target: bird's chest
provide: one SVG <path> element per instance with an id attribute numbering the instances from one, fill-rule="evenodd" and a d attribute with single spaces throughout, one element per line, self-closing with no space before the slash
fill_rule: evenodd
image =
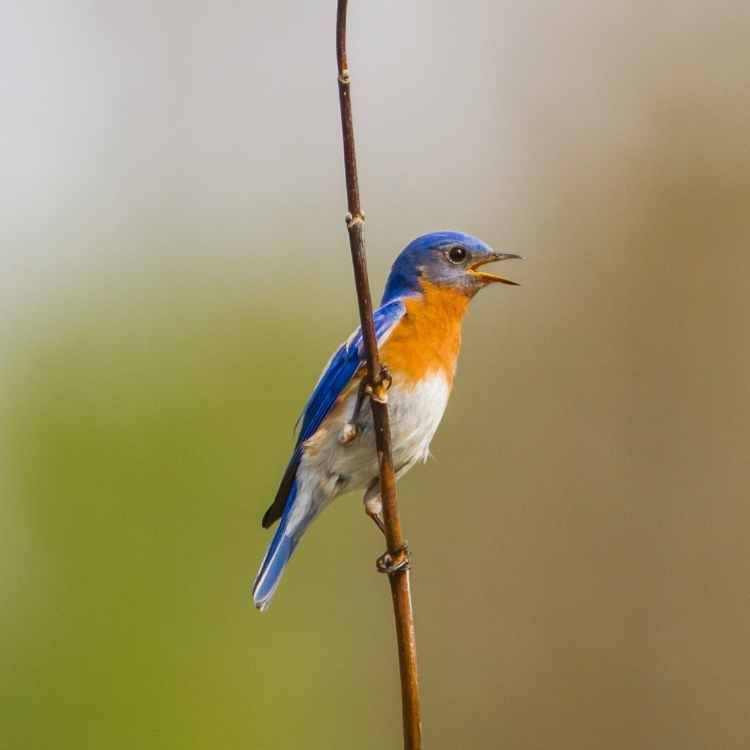
<path id="1" fill-rule="evenodd" d="M 372 413 L 367 399 L 359 400 L 359 387 L 355 384 L 324 423 L 323 427 L 305 445 L 303 468 L 319 478 L 328 478 L 333 483 L 330 491 L 336 494 L 367 485 L 378 473 L 378 466 Z M 420 460 L 426 460 L 429 454 L 429 447 L 446 408 L 450 391 L 450 382 L 440 373 L 434 373 L 414 382 L 393 372 L 393 381 L 388 393 L 388 404 L 393 462 L 397 473 L 403 473 Z"/>
<path id="2" fill-rule="evenodd" d="M 428 457 L 430 443 L 440 423 L 446 408 L 450 392 L 450 382 L 442 372 L 436 371 L 415 382 L 400 378 L 397 374 L 393 374 L 393 382 L 388 395 L 388 403 L 394 463 L 397 469 L 402 465 L 410 464 Z"/>

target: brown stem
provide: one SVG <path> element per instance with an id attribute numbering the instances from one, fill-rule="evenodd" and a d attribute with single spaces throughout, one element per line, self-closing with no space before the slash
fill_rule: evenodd
<path id="1" fill-rule="evenodd" d="M 338 0 L 336 38 L 339 90 L 348 208 L 347 223 L 366 359 L 380 475 L 380 492 L 383 508 L 387 549 L 396 562 L 402 561 L 405 551 L 396 497 L 396 484 L 392 458 L 385 375 L 380 363 L 372 311 L 372 300 L 369 286 L 364 243 L 364 216 L 360 203 L 350 91 L 351 85 L 346 53 L 346 30 L 347 0 Z M 406 750 L 420 750 L 421 744 L 420 701 L 416 655 L 416 646 L 408 567 L 389 574 L 397 636 L 402 698 L 404 746 Z"/>

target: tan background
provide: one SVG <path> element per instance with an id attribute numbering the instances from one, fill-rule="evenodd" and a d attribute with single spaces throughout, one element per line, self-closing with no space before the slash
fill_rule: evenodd
<path id="1" fill-rule="evenodd" d="M 258 525 L 286 462 L 294 419 L 331 348 L 352 330 L 356 315 L 346 241 L 333 42 L 334 3 L 86 3 L 18 3 L 5 14 L 0 47 L 3 122 L 1 139 L 0 308 L 3 359 L 0 536 L 0 709 L 4 748 L 388 748 L 400 745 L 391 613 L 385 584 L 372 570 L 381 544 L 354 497 L 343 499 L 310 531 L 266 617 L 252 610 L 247 592 L 268 537 Z M 523 287 L 489 289 L 473 304 L 455 392 L 429 464 L 401 483 L 404 523 L 412 546 L 427 748 L 730 749 L 750 747 L 749 443 L 750 7 L 746 2 L 399 3 L 353 2 L 351 58 L 372 279 L 377 295 L 395 253 L 418 232 L 459 228 L 528 258 L 508 271 Z"/>

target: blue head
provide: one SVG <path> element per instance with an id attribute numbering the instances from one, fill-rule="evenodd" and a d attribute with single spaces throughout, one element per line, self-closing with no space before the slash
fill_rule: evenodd
<path id="1" fill-rule="evenodd" d="M 421 294 L 424 282 L 436 286 L 453 288 L 471 297 L 487 284 L 498 282 L 514 285 L 516 283 L 496 275 L 479 271 L 480 267 L 488 262 L 521 257 L 514 254 L 497 252 L 475 237 L 458 232 L 445 231 L 422 235 L 411 242 L 399 255 L 393 265 L 387 282 L 383 298 L 383 304 L 399 297 Z"/>

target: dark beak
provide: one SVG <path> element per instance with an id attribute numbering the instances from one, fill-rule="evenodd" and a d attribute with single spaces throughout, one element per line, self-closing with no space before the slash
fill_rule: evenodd
<path id="1" fill-rule="evenodd" d="M 505 253 L 493 252 L 493 253 L 475 263 L 469 267 L 469 272 L 476 277 L 484 284 L 495 283 L 500 283 L 517 286 L 520 284 L 495 274 L 478 271 L 480 267 L 493 262 L 512 259 L 522 259 L 522 256 L 511 253 Z"/>

